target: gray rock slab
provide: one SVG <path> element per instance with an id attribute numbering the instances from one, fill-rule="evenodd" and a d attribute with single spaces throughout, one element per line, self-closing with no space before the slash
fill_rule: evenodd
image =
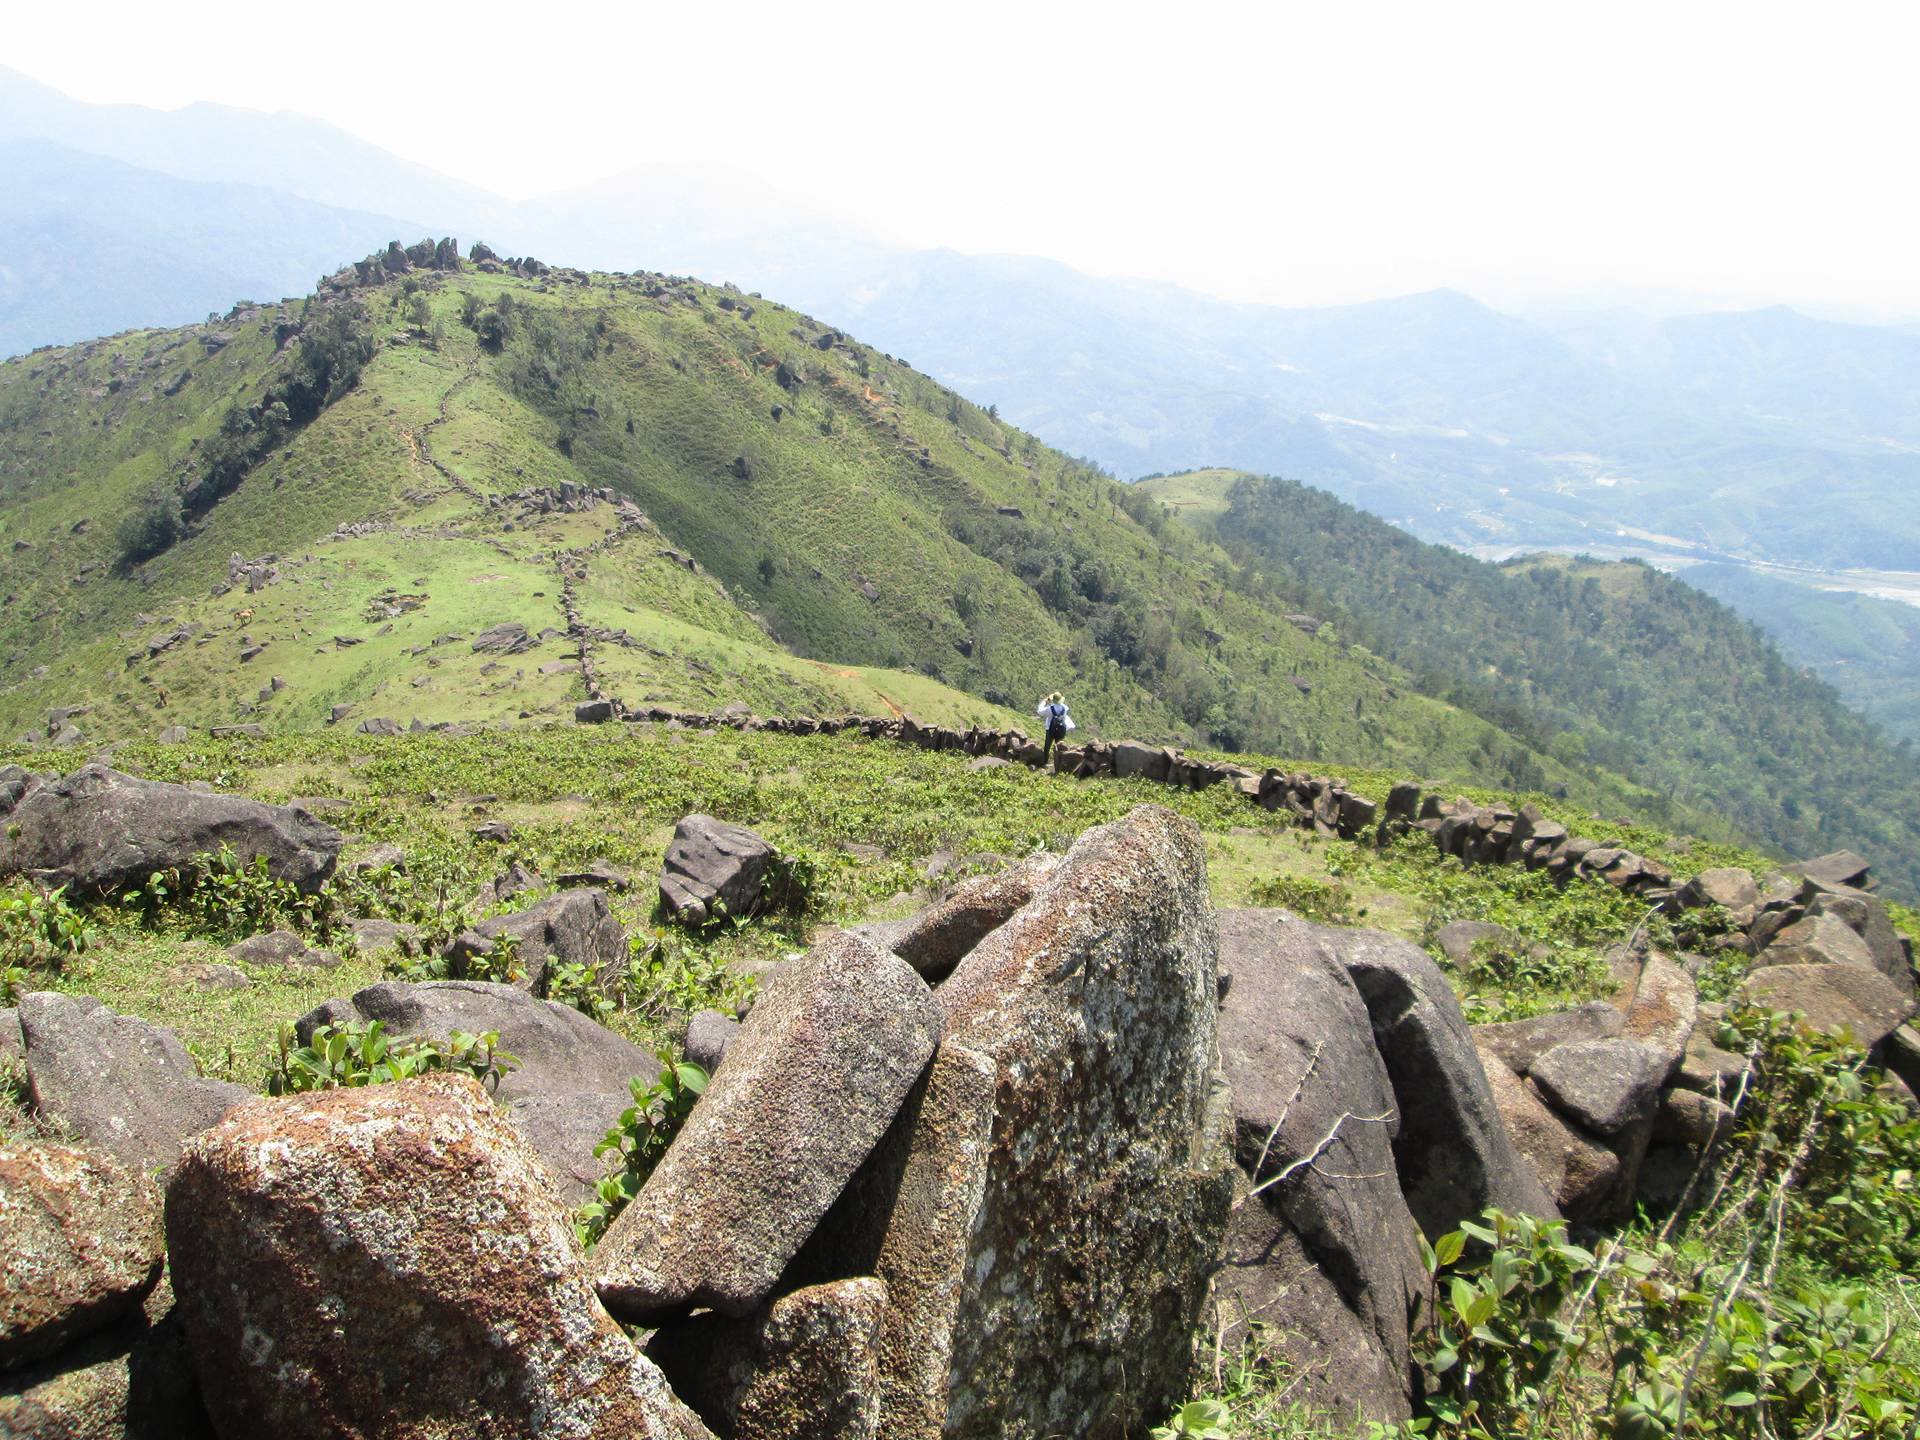
<path id="1" fill-rule="evenodd" d="M 750 829 L 696 813 L 680 820 L 665 858 L 659 881 L 661 902 L 668 914 L 683 925 L 703 925 L 724 915 L 748 919 L 760 909 L 763 883 L 776 854 L 773 847 Z"/>
<path id="2" fill-rule="evenodd" d="M 995 875 L 976 877 L 961 884 L 952 894 L 912 919 L 854 930 L 901 957 L 932 983 L 945 977 L 983 939 L 1030 900 L 1036 888 L 1059 862 L 1056 856 L 1039 853 Z"/>
<path id="3" fill-rule="evenodd" d="M 27 775 L 14 766 L 0 772 L 0 875 L 18 872 L 48 886 L 68 886 L 75 896 L 108 893 L 144 884 L 153 871 L 189 865 L 195 856 L 229 847 L 244 864 L 264 856 L 270 873 L 311 893 L 331 874 L 345 837 L 340 832 L 303 811 L 231 795 L 131 777 L 95 762 L 58 781 Z"/>
<path id="4" fill-rule="evenodd" d="M 1830 1032 L 1847 1029 L 1858 1043 L 1871 1048 L 1914 1015 L 1914 1001 L 1873 968 L 1847 964 L 1773 965 L 1753 972 L 1741 984 L 1736 994 L 1741 1000 L 1776 1011 L 1802 1014 L 1813 1029 Z"/>
<path id="5" fill-rule="evenodd" d="M 1443 974 L 1425 953 L 1409 942 L 1377 932 L 1312 926 L 1297 921 L 1346 966 L 1367 1008 L 1376 1043 L 1389 1074 L 1402 1121 L 1394 1150 L 1401 1186 L 1412 1212 L 1430 1241 L 1493 1205 L 1508 1211 L 1553 1217 L 1556 1205 L 1507 1136 L 1459 1004 Z"/>
<path id="6" fill-rule="evenodd" d="M 592 1255 L 592 1271 L 601 1296 L 618 1315 L 635 1320 L 660 1319 L 700 1304 L 734 1316 L 747 1314 L 772 1293 L 785 1268 L 888 1127 L 933 1053 L 942 1029 L 941 1013 L 924 981 L 901 959 L 842 931 L 823 939 L 757 1002 L 702 1099 L 640 1193 L 614 1221 Z"/>
<path id="7" fill-rule="evenodd" d="M 1627 1017 L 1617 1006 L 1599 999 L 1572 1009 L 1521 1020 L 1472 1027 L 1472 1040 L 1483 1053 L 1495 1056 L 1508 1068 L 1523 1076 L 1535 1060 L 1557 1046 L 1577 1040 L 1606 1039 L 1623 1033 Z"/>
<path id="8" fill-rule="evenodd" d="M 1665 1073 L 1661 1056 L 1635 1040 L 1623 1038 L 1572 1042 L 1555 1048 L 1534 1063 L 1529 1076 L 1555 1108 L 1598 1136 L 1612 1136 L 1653 1115 Z"/>
<path id="9" fill-rule="evenodd" d="M 170 1169 L 186 1139 L 213 1124 L 235 1103 L 253 1094 L 242 1086 L 203 1078 L 183 1045 L 169 1030 L 112 1011 L 90 997 L 74 998 L 55 992 L 34 992 L 22 998 L 19 1008 L 29 1092 L 35 1109 L 79 1139 L 142 1171 Z"/>

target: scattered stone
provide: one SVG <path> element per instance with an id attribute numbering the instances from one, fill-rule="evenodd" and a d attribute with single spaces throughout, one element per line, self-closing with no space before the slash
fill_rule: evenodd
<path id="1" fill-rule="evenodd" d="M 1730 1130 L 1734 1117 L 1732 1109 L 1720 1100 L 1691 1090 L 1677 1088 L 1663 1094 L 1655 1115 L 1652 1134 L 1654 1141 L 1686 1145 L 1698 1148 L 1714 1144 Z"/>
<path id="2" fill-rule="evenodd" d="M 387 737 L 396 736 L 405 732 L 396 720 L 390 717 L 368 717 L 360 722 L 355 728 L 357 733 L 373 736 Z"/>
<path id="3" fill-rule="evenodd" d="M 1871 1049 L 1914 1014 L 1913 1002 L 1873 968 L 1847 964 L 1774 965 L 1753 971 L 1738 987 L 1738 998 L 1771 1010 L 1803 1014 L 1807 1024 L 1817 1031 L 1849 1030 L 1856 1042 Z"/>
<path id="4" fill-rule="evenodd" d="M 420 932 L 417 926 L 378 918 L 353 918 L 346 922 L 357 952 L 363 956 L 369 956 L 390 948 L 399 949 L 406 943 L 417 940 Z"/>
<path id="5" fill-rule="evenodd" d="M 265 857 L 269 873 L 311 894 L 331 873 L 345 837 L 303 811 L 225 794 L 133 778 L 94 762 L 61 781 L 28 775 L 16 766 L 0 767 L 0 874 L 19 872 L 48 887 L 67 886 L 75 897 L 108 893 L 145 884 L 153 871 L 187 866 L 195 856 L 230 846 L 241 864 Z"/>
<path id="6" fill-rule="evenodd" d="M 877 1278 L 863 1277 L 804 1288 L 784 1295 L 749 1318 L 733 1319 L 709 1313 L 663 1327 L 648 1340 L 645 1354 L 660 1367 L 674 1391 L 727 1440 L 879 1440 L 878 1338 L 886 1311 L 886 1288 Z"/>
<path id="7" fill-rule="evenodd" d="M 1617 1192 L 1622 1172 L 1620 1156 L 1548 1108 L 1537 1092 L 1488 1049 L 1480 1053 L 1493 1098 L 1514 1145 L 1567 1218 L 1581 1222 L 1600 1218 Z"/>
<path id="8" fill-rule="evenodd" d="M 60 1144 L 38 1142 L 0 1147 L 0 1252 L 5 1254 L 6 1284 L 0 1287 L 0 1370 L 51 1354 L 73 1340 L 140 1311 L 142 1300 L 160 1278 L 163 1257 L 159 1194 L 145 1176 L 129 1170 L 107 1155 Z"/>
<path id="9" fill-rule="evenodd" d="M 640 1192 L 612 1224 L 592 1255 L 593 1273 L 602 1298 L 625 1319 L 657 1319 L 698 1304 L 735 1316 L 747 1314 L 772 1292 L 784 1269 L 885 1130 L 931 1055 L 941 1031 L 940 1012 L 925 984 L 903 961 L 854 936 L 834 932 L 762 994 L 697 1108 Z M 721 1173 L 729 1178 L 722 1188 L 711 1183 Z"/>
<path id="10" fill-rule="evenodd" d="M 1745 869 L 1728 867 L 1705 870 L 1688 882 L 1682 891 L 1685 902 L 1690 905 L 1714 904 L 1735 912 L 1751 909 L 1759 904 L 1760 892 L 1752 875 Z"/>
<path id="11" fill-rule="evenodd" d="M 761 905 L 763 884 L 777 853 L 771 845 L 749 829 L 695 813 L 680 820 L 667 852 L 659 882 L 661 903 L 671 917 L 682 925 L 698 926 L 721 917 L 750 918 Z"/>
<path id="12" fill-rule="evenodd" d="M 1665 1073 L 1661 1060 L 1651 1049 L 1630 1038 L 1618 1038 L 1565 1043 L 1536 1060 L 1528 1073 L 1550 1102 L 1588 1129 L 1604 1136 L 1614 1135 L 1653 1115 Z"/>
<path id="13" fill-rule="evenodd" d="M 1451 922 L 1439 930 L 1436 941 L 1447 958 L 1460 970 L 1472 970 L 1482 963 L 1481 946 L 1496 952 L 1512 953 L 1523 947 L 1520 937 L 1506 927 L 1488 922 L 1462 920 Z"/>
<path id="14" fill-rule="evenodd" d="M 1590 1001 L 1576 1008 L 1522 1020 L 1471 1027 L 1473 1040 L 1483 1054 L 1492 1054 L 1516 1074 L 1525 1075 L 1536 1060 L 1558 1046 L 1574 1041 L 1612 1038 L 1621 1034 L 1626 1026 L 1626 1014 L 1608 1001 Z"/>
<path id="15" fill-rule="evenodd" d="M 1864 889 L 1870 886 L 1870 865 L 1866 859 L 1848 850 L 1839 850 L 1792 867 L 1809 880 L 1830 886 L 1842 886 L 1855 889 Z"/>
<path id="16" fill-rule="evenodd" d="M 506 822 L 496 820 L 485 822 L 475 828 L 472 835 L 477 839 L 506 844 L 512 840 L 515 832 L 512 826 Z"/>
<path id="17" fill-rule="evenodd" d="M 312 969 L 335 968 L 340 962 L 338 956 L 329 951 L 309 948 L 304 940 L 292 932 L 281 930 L 251 936 L 229 947 L 228 953 L 232 958 L 245 964 L 293 969 Z"/>
<path id="18" fill-rule="evenodd" d="M 482 631 L 472 642 L 471 648 L 473 652 L 503 655 L 517 654 L 533 648 L 539 643 L 527 630 L 525 626 L 517 622 L 507 622 Z"/>
<path id="19" fill-rule="evenodd" d="M 624 980 L 629 959 L 625 932 L 609 910 L 605 894 L 597 889 L 564 890 L 521 911 L 489 918 L 450 941 L 442 954 L 456 964 L 491 951 L 495 938 L 505 933 L 516 938 L 518 961 L 525 973 L 520 983 L 534 995 L 545 995 L 550 966 L 571 963 L 584 964 L 600 989 L 613 990 Z"/>
<path id="20" fill-rule="evenodd" d="M 1755 959 L 1755 966 L 1845 964 L 1877 969 L 1872 952 L 1864 939 L 1833 913 L 1810 913 L 1781 929 Z"/>
<path id="21" fill-rule="evenodd" d="M 231 1105 L 252 1095 L 246 1087 L 202 1078 L 185 1048 L 170 1031 L 112 1011 L 92 997 L 72 997 L 56 992 L 33 992 L 21 998 L 19 1011 L 30 1098 L 36 1111 L 80 1141 L 110 1153 L 128 1166 L 144 1171 L 171 1167 L 186 1139 L 216 1122 Z"/>
<path id="22" fill-rule="evenodd" d="M 193 737 L 193 733 L 184 726 L 180 725 L 171 725 L 163 729 L 156 738 L 159 744 L 181 744 L 189 742 Z"/>
<path id="23" fill-rule="evenodd" d="M 593 1297 L 568 1220 L 533 1153 L 469 1076 L 434 1077 L 247 1103 L 191 1146 L 167 1189 L 167 1234 L 174 1287 L 209 1410 L 223 1435 L 445 1437 L 449 1440 L 528 1440 L 562 1433 L 587 1440 L 696 1440 L 709 1434 Z"/>
<path id="24" fill-rule="evenodd" d="M 497 1032 L 499 1049 L 513 1056 L 516 1064 L 498 1080 L 495 1092 L 515 1126 L 547 1163 L 568 1204 L 580 1204 L 607 1169 L 607 1162 L 592 1152 L 631 1101 L 628 1082 L 636 1077 L 650 1082 L 660 1067 L 657 1058 L 569 1006 L 536 998 L 516 986 L 470 981 L 438 981 L 421 983 L 383 982 L 357 992 L 350 1000 L 331 1000 L 300 1017 L 295 1030 L 305 1044 L 321 1024 L 379 1020 L 388 1036 L 448 1038 L 456 1029 L 471 1034 Z"/>
<path id="25" fill-rule="evenodd" d="M 334 704 L 330 709 L 326 723 L 331 726 L 350 716 L 355 707 L 351 703 Z"/>
<path id="26" fill-rule="evenodd" d="M 1750 1073 L 1751 1066 L 1744 1056 L 1727 1051 L 1715 1044 L 1709 1034 L 1697 1028 L 1689 1041 L 1674 1083 L 1681 1087 L 1709 1095 L 1734 1096 Z"/>
<path id="27" fill-rule="evenodd" d="M 582 869 L 562 873 L 556 877 L 555 884 L 564 888 L 595 886 L 613 893 L 625 893 L 632 888 L 633 880 L 631 873 L 614 865 L 604 858 L 596 858 Z"/>

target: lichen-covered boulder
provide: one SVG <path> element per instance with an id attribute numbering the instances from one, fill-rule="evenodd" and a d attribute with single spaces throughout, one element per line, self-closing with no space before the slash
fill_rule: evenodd
<path id="1" fill-rule="evenodd" d="M 941 1014 L 923 980 L 902 960 L 851 934 L 836 931 L 785 970 L 761 995 L 700 1102 L 635 1199 L 617 1217 L 594 1251 L 591 1267 L 602 1298 L 617 1314 L 652 1321 L 698 1304 L 735 1316 L 749 1313 L 773 1292 L 787 1265 L 891 1123 L 932 1054 L 941 1032 Z"/>
<path id="2" fill-rule="evenodd" d="M 892 1440 L 965 1440 L 1058 1434 L 1100 1440 L 1134 1435 L 1188 1391 L 1192 1338 L 1224 1236 L 1234 1177 L 1216 1055 L 1217 932 L 1207 894 L 1203 842 L 1191 823 L 1162 808 L 1144 805 L 1122 820 L 1084 833 L 1024 908 L 980 943 L 937 992 L 949 1029 L 927 1077 L 795 1265 L 789 1283 L 875 1274 L 888 1286 L 889 1314 L 881 1335 L 881 1431 Z"/>
<path id="3" fill-rule="evenodd" d="M 149 1180 L 105 1154 L 45 1141 L 0 1147 L 0 1255 L 4 1255 L 5 1283 L 0 1288 L 0 1369 L 52 1353 L 71 1340 L 137 1313 L 162 1272 L 163 1248 L 159 1195 Z"/>
<path id="4" fill-rule="evenodd" d="M 19 1368 L 0 1371 L 0 1437 L 23 1440 L 213 1440 L 214 1434 L 199 1397 L 184 1349 L 184 1336 L 164 1277 L 129 1318 L 75 1340 L 50 1356 Z"/>
<path id="5" fill-rule="evenodd" d="M 49 886 L 67 886 L 75 896 L 103 894 L 145 884 L 153 871 L 188 865 L 195 856 L 230 848 L 243 864 L 263 857 L 271 874 L 311 893 L 332 873 L 345 836 L 301 809 L 266 804 L 243 797 L 134 778 L 95 762 L 58 781 L 29 776 L 13 766 L 0 773 L 0 875 L 18 872 Z"/>
<path id="6" fill-rule="evenodd" d="M 696 1440 L 709 1434 L 595 1299 L 568 1221 L 532 1152 L 472 1078 L 438 1075 L 415 1080 L 248 1103 L 192 1143 L 168 1185 L 166 1216 L 172 1279 L 204 1398 L 221 1436 L 365 1437 L 369 1440 L 501 1440 L 561 1435 L 610 1440 Z"/>
<path id="7" fill-rule="evenodd" d="M 56 992 L 34 992 L 22 998 L 19 1010 L 29 1094 L 36 1110 L 73 1136 L 139 1170 L 163 1170 L 173 1164 L 185 1140 L 216 1122 L 231 1106 L 253 1094 L 243 1086 L 202 1078 L 185 1046 L 169 1030 L 110 1010 L 94 997 L 75 997 Z"/>
<path id="8" fill-rule="evenodd" d="M 873 1277 L 862 1277 L 794 1290 L 749 1317 L 736 1319 L 709 1312 L 661 1327 L 648 1341 L 645 1352 L 663 1371 L 677 1396 L 699 1413 L 722 1440 L 879 1440 L 878 1340 L 887 1302 L 885 1286 Z"/>

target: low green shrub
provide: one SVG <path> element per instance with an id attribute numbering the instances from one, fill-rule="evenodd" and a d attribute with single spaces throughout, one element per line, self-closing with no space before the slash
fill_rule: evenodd
<path id="1" fill-rule="evenodd" d="M 710 1079 L 705 1069 L 691 1062 L 663 1062 L 663 1068 L 650 1086 L 637 1076 L 628 1082 L 633 1102 L 594 1150 L 602 1158 L 619 1155 L 621 1168 L 598 1181 L 594 1198 L 575 1211 L 575 1231 L 583 1247 L 592 1247 L 620 1211 L 635 1197 L 679 1131 Z"/>
<path id="2" fill-rule="evenodd" d="M 1250 893 L 1256 906 L 1283 908 L 1309 921 L 1336 926 L 1351 926 L 1359 923 L 1367 913 L 1365 907 L 1357 905 L 1346 886 L 1339 881 L 1322 881 L 1309 877 L 1279 874 L 1257 882 Z"/>
<path id="3" fill-rule="evenodd" d="M 344 915 L 331 885 L 308 894 L 290 881 L 272 875 L 265 855 L 244 862 L 228 844 L 216 852 L 197 854 L 187 866 L 152 872 L 145 886 L 124 893 L 120 903 L 136 912 L 151 929 L 171 925 L 218 940 L 235 940 L 266 931 L 286 929 L 330 939 Z"/>
<path id="4" fill-rule="evenodd" d="M 422 1036 L 390 1039 L 381 1020 L 368 1022 L 352 1021 L 318 1026 L 308 1044 L 300 1044 L 293 1023 L 284 1023 L 278 1035 L 278 1060 L 266 1079 L 269 1094 L 280 1095 L 380 1084 L 435 1072 L 468 1073 L 492 1090 L 518 1063 L 514 1056 L 498 1049 L 498 1032 L 469 1033 L 456 1030 L 445 1040 Z"/>
<path id="5" fill-rule="evenodd" d="M 86 950 L 98 940 L 99 930 L 87 914 L 66 901 L 65 887 L 47 889 L 22 879 L 0 887 L 0 989 L 10 1004 L 14 991 L 28 983 L 30 970 L 58 970 L 66 960 Z"/>

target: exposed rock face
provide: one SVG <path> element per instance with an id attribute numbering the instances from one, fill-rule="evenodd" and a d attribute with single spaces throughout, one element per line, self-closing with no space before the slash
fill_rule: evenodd
<path id="1" fill-rule="evenodd" d="M 473 1437 L 705 1437 L 708 1433 L 595 1300 L 567 1222 L 531 1152 L 468 1077 L 433 1076 L 413 1081 L 249 1103 L 191 1146 L 168 1187 L 167 1226 L 173 1280 L 207 1406 L 222 1436 Z"/>
<path id="2" fill-rule="evenodd" d="M 1035 889 L 1058 864 L 1058 857 L 1039 853 L 995 875 L 977 877 L 960 885 L 952 894 L 913 919 L 890 926 L 862 927 L 859 932 L 897 954 L 931 982 L 946 977 L 977 944 L 1032 899 Z"/>
<path id="3" fill-rule="evenodd" d="M 94 762 L 59 781 L 30 776 L 12 766 L 0 770 L 0 873 L 20 872 L 48 886 L 68 886 L 76 896 L 109 893 L 145 883 L 152 871 L 186 865 L 197 855 L 219 851 L 226 844 L 243 863 L 265 856 L 270 873 L 311 893 L 331 874 L 345 837 L 301 810 L 181 786 L 136 779 Z"/>
<path id="4" fill-rule="evenodd" d="M 1875 969 L 1847 964 L 1774 965 L 1754 971 L 1739 985 L 1738 998 L 1773 1010 L 1802 1013 L 1812 1028 L 1825 1031 L 1850 1030 L 1858 1043 L 1869 1048 L 1876 1045 L 1914 1013 L 1914 1002 Z"/>
<path id="5" fill-rule="evenodd" d="M 163 1240 L 158 1194 L 149 1181 L 106 1155 L 51 1142 L 0 1147 L 0 1253 L 5 1254 L 5 1284 L 0 1289 L 0 1370 L 49 1354 L 71 1340 L 139 1312 L 142 1300 L 161 1276 Z"/>
<path id="6" fill-rule="evenodd" d="M 724 915 L 751 917 L 760 906 L 763 883 L 777 852 L 752 830 L 703 815 L 691 815 L 680 821 L 666 855 L 659 883 L 662 904 L 679 924 L 700 925 Z"/>
<path id="7" fill-rule="evenodd" d="M 1552 1199 L 1515 1150 L 1500 1117 L 1460 1007 L 1443 975 L 1424 953 L 1409 942 L 1373 931 L 1328 929 L 1297 921 L 1348 968 L 1368 1011 L 1375 1040 L 1390 1077 L 1402 1124 L 1393 1146 L 1401 1185 L 1412 1213 L 1430 1240 L 1494 1205 L 1506 1210 L 1545 1216 L 1558 1214 Z"/>
<path id="8" fill-rule="evenodd" d="M 1192 1334 L 1224 1232 L 1234 1176 L 1225 1138 L 1229 1118 L 1215 1106 L 1217 933 L 1207 900 L 1203 844 L 1191 823 L 1151 805 L 1083 835 L 1025 908 L 980 943 L 938 993 L 949 1027 L 931 1071 L 794 1269 L 798 1280 L 878 1274 L 891 1301 L 881 1343 L 881 1434 L 908 1440 L 1064 1435 L 1100 1440 L 1134 1434 L 1186 1391 Z"/>
<path id="9" fill-rule="evenodd" d="M 579 1204 L 608 1166 L 593 1150 L 631 1100 L 627 1082 L 636 1076 L 649 1081 L 661 1066 L 657 1058 L 569 1006 L 536 998 L 517 986 L 471 981 L 442 981 L 420 983 L 384 982 L 358 991 L 350 1001 L 331 1000 L 300 1018 L 295 1027 L 304 1044 L 321 1024 L 380 1020 L 390 1035 L 446 1038 L 457 1029 L 471 1034 L 498 1031 L 500 1047 L 519 1063 L 498 1082 L 496 1093 L 515 1125 L 550 1167 L 566 1201 Z"/>
<path id="10" fill-rule="evenodd" d="M 645 1352 L 663 1371 L 676 1394 L 698 1412 L 722 1440 L 879 1440 L 878 1341 L 886 1308 L 886 1287 L 875 1278 L 863 1277 L 800 1289 L 783 1296 L 749 1318 L 733 1319 L 709 1313 L 662 1328 L 650 1338 Z"/>
<path id="11" fill-rule="evenodd" d="M 492 917 L 448 942 L 447 957 L 463 959 L 490 952 L 497 937 L 510 934 L 517 943 L 517 958 L 525 973 L 522 984 L 535 995 L 545 995 L 550 967 L 574 962 L 589 967 L 603 988 L 618 986 L 627 971 L 628 951 L 625 932 L 610 911 L 603 891 L 585 888 L 561 892 L 521 911 Z"/>
<path id="12" fill-rule="evenodd" d="M 942 1026 L 940 1011 L 922 980 L 902 960 L 852 935 L 836 932 L 791 966 L 756 1004 L 698 1106 L 635 1200 L 616 1218 L 592 1255 L 593 1277 L 608 1305 L 626 1318 L 653 1320 L 697 1304 L 736 1316 L 748 1313 L 772 1293 L 787 1265 L 887 1128 L 934 1051 Z"/>
<path id="13" fill-rule="evenodd" d="M 19 1010 L 30 1096 L 37 1111 L 78 1138 L 139 1170 L 165 1169 L 174 1163 L 186 1138 L 214 1124 L 229 1107 L 252 1094 L 242 1086 L 202 1078 L 181 1042 L 168 1030 L 111 1011 L 92 997 L 71 997 L 55 992 L 35 992 L 22 998 Z"/>
<path id="14" fill-rule="evenodd" d="M 1282 910 L 1239 910 L 1220 913 L 1221 971 L 1232 978 L 1220 1014 L 1220 1059 L 1233 1095 L 1236 1157 L 1252 1183 L 1268 1187 L 1238 1200 L 1215 1296 L 1229 1345 L 1255 1320 L 1271 1326 L 1304 1400 L 1342 1414 L 1386 1420 L 1409 1415 L 1412 1377 L 1408 1332 L 1428 1290 L 1417 1227 L 1395 1180 L 1392 1141 L 1400 1122 L 1387 1072 L 1372 1042 L 1367 1012 L 1345 968 Z"/>

